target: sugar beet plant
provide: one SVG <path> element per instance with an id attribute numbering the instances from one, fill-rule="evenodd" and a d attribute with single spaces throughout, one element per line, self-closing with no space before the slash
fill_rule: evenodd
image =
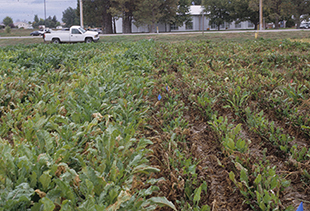
<path id="1" fill-rule="evenodd" d="M 0 154 L 0 210 L 153 210 L 161 206 L 174 210 L 215 210 L 221 208 L 267 210 L 291 210 L 295 202 L 308 199 L 309 175 L 309 71 L 309 44 L 282 40 L 268 40 L 260 39 L 253 41 L 213 43 L 209 42 L 159 43 L 149 40 L 133 43 L 119 43 L 111 45 L 106 43 L 66 45 L 40 45 L 7 47 L 0 50 Z M 220 196 L 222 189 L 231 191 Z M 294 175 L 294 182 L 288 182 Z M 288 194 L 291 189 L 296 194 Z"/>
<path id="2" fill-rule="evenodd" d="M 219 166 L 226 169 L 229 173 L 229 178 L 244 198 L 243 204 L 248 204 L 247 209 L 264 210 L 292 210 L 292 201 L 287 202 L 287 187 L 296 188 L 286 179 L 296 173 L 302 178 L 298 183 L 308 186 L 309 152 L 309 82 L 306 74 L 309 70 L 309 54 L 306 50 L 310 44 L 304 43 L 292 42 L 288 40 L 266 40 L 262 39 L 253 41 L 247 40 L 241 43 L 186 42 L 172 45 L 162 43 L 156 52 L 157 59 L 154 66 L 162 88 L 168 84 L 179 98 L 169 104 L 175 106 L 176 110 L 170 109 L 170 113 L 176 113 L 180 106 L 185 104 L 184 117 L 191 116 L 190 124 L 181 126 L 181 131 L 187 127 L 192 133 L 201 135 L 199 142 L 209 144 L 209 139 L 217 139 L 216 143 L 211 141 L 221 152 L 199 151 L 196 155 L 193 150 L 195 141 L 187 137 L 185 148 L 179 143 L 186 140 L 167 142 L 169 151 L 173 146 L 178 149 L 171 156 L 171 163 L 175 164 L 176 171 L 181 165 L 192 166 L 182 161 L 189 157 L 193 166 L 198 166 L 194 158 L 199 158 L 203 160 L 211 154 L 217 159 Z M 194 209 L 196 203 L 191 202 L 188 193 L 185 198 L 180 197 L 176 200 L 183 208 Z M 205 197 L 200 198 L 202 202 L 208 201 L 216 210 L 216 201 L 224 198 L 218 198 L 208 191 Z M 156 113 L 159 124 L 164 111 L 167 107 L 160 107 L 162 112 Z M 207 123 L 204 130 L 196 131 L 195 127 L 202 125 L 202 122 Z M 193 187 L 198 188 L 203 182 L 199 180 Z M 211 179 L 208 184 L 212 183 L 217 176 L 209 175 Z M 292 162 L 297 171 L 290 173 Z M 226 168 L 220 161 L 227 163 L 227 159 L 231 162 Z M 177 184 L 182 184 L 182 171 Z M 200 144 L 199 148 L 204 150 L 204 145 Z M 170 122 L 162 121 L 162 126 Z M 189 154 L 191 144 L 193 154 Z M 168 133 L 173 127 L 164 130 Z M 270 156 L 261 156 L 267 152 Z M 180 159 L 175 159 L 174 155 L 178 155 Z M 283 163 L 286 158 L 285 165 L 276 166 Z M 188 179 L 197 182 L 194 177 Z M 307 193 L 303 198 L 307 201 Z M 165 96 L 164 103 L 169 99 Z"/>
<path id="3" fill-rule="evenodd" d="M 105 44 L 95 45 L 65 45 L 55 46 L 49 45 L 19 46 L 0 49 L 1 96 L 0 105 L 0 155 L 0 210 L 140 210 L 153 210 L 159 206 L 168 206 L 175 210 L 175 206 L 164 197 L 150 197 L 158 190 L 157 179 L 145 176 L 160 171 L 149 164 L 148 157 L 152 152 L 146 148 L 153 143 L 144 137 L 139 131 L 143 124 L 145 116 L 149 108 L 145 102 L 149 96 L 149 91 L 152 81 L 143 75 L 150 72 L 153 59 L 152 55 L 153 42 L 144 41 L 131 45 L 122 44 L 114 45 Z"/>

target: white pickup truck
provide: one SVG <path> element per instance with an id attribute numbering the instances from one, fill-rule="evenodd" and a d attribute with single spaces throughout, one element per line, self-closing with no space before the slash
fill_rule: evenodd
<path id="1" fill-rule="evenodd" d="M 46 33 L 43 35 L 44 41 L 51 42 L 56 44 L 66 42 L 72 43 L 75 42 L 81 42 L 90 43 L 94 41 L 95 42 L 99 40 L 99 34 L 98 32 L 88 31 L 84 30 L 82 27 L 78 26 L 73 26 L 67 31 L 51 31 L 51 33 Z"/>

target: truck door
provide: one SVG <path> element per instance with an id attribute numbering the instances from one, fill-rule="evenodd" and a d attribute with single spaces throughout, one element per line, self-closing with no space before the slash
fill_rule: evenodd
<path id="1" fill-rule="evenodd" d="M 80 42 L 84 41 L 82 31 L 81 33 L 78 29 L 74 28 L 72 30 L 71 28 L 70 41 L 73 42 Z"/>

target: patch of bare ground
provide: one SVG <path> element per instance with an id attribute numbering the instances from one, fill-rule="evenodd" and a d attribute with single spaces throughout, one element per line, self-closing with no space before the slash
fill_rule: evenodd
<path id="1" fill-rule="evenodd" d="M 249 210 L 248 206 L 243 203 L 243 196 L 236 189 L 234 185 L 229 178 L 229 173 L 234 167 L 234 166 L 230 159 L 224 156 L 221 152 L 221 147 L 218 141 L 216 136 L 212 130 L 206 122 L 199 123 L 194 123 L 191 129 L 191 133 L 187 140 L 192 142 L 195 147 L 195 151 L 193 150 L 193 155 L 197 157 L 201 160 L 200 164 L 205 171 L 206 176 L 205 180 L 207 180 L 209 189 L 207 199 L 207 204 L 209 204 L 213 210 Z M 202 128 L 198 131 L 197 128 Z"/>
<path id="2" fill-rule="evenodd" d="M 201 114 L 193 108 L 189 110 L 188 116 L 192 115 L 189 121 L 191 126 L 190 129 L 191 132 L 187 139 L 189 141 L 193 144 L 195 150 L 191 150 L 193 155 L 201 160 L 200 164 L 205 171 L 207 176 L 208 188 L 209 188 L 207 204 L 210 205 L 213 210 L 249 210 L 249 207 L 243 203 L 244 199 L 243 197 L 229 178 L 229 172 L 233 170 L 234 166 L 231 159 L 222 153 L 222 146 L 218 140 L 217 136 L 209 125 L 208 122 L 201 118 L 197 120 L 197 116 L 200 116 Z M 221 109 L 219 112 L 223 112 Z"/>

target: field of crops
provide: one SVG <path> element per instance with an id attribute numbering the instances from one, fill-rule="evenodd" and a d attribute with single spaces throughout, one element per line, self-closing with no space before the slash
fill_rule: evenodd
<path id="1" fill-rule="evenodd" d="M 156 42 L 152 39 L 135 42 L 49 45 L 44 44 L 9 46 L 0 49 L 0 210 L 62 211 L 119 210 L 192 210 L 197 211 L 220 210 L 295 210 L 302 201 L 305 210 L 310 210 L 310 62 L 309 43 L 264 39 L 231 42 L 189 41 L 173 44 Z"/>

